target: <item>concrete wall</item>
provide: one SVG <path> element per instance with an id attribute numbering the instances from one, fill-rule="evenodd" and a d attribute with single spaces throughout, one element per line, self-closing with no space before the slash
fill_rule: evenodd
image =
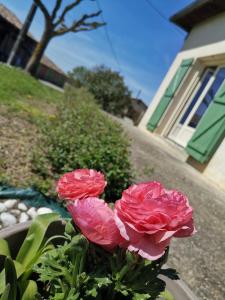
<path id="1" fill-rule="evenodd" d="M 204 22 L 195 27 L 190 33 L 186 40 L 182 49 L 178 54 L 164 79 L 161 84 L 139 125 L 139 128 L 146 131 L 147 124 L 152 114 L 157 106 L 167 87 L 175 74 L 183 59 L 193 58 L 206 65 L 220 65 L 225 64 L 225 13 L 223 13 Z M 224 139 L 206 168 L 203 174 L 209 178 L 225 190 L 225 139 Z"/>

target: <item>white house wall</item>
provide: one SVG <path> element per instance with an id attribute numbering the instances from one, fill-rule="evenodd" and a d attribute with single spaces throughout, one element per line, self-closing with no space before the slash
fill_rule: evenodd
<path id="1" fill-rule="evenodd" d="M 218 17 L 215 17 L 208 20 L 195 27 L 191 32 L 187 38 L 184 44 L 183 49 L 179 52 L 167 74 L 161 84 L 159 88 L 151 102 L 144 116 L 139 124 L 139 128 L 146 130 L 147 124 L 152 114 L 159 103 L 161 98 L 180 65 L 183 59 L 196 58 L 201 58 L 209 56 L 217 55 L 225 53 L 225 12 Z"/>
<path id="2" fill-rule="evenodd" d="M 177 56 L 167 74 L 161 84 L 139 125 L 139 128 L 145 130 L 148 122 L 152 114 L 159 103 L 162 96 L 164 95 L 165 91 L 176 72 L 182 61 L 182 60 L 191 58 L 198 59 L 202 59 L 207 57 L 211 57 L 211 65 L 216 55 L 215 60 L 217 60 L 218 55 L 225 54 L 225 12 L 219 16 L 210 19 L 202 23 L 194 28 L 191 32 L 187 38 L 185 42 L 182 50 Z M 212 179 L 215 183 L 219 185 L 225 190 L 225 139 L 224 139 L 206 168 L 204 172 L 204 175 Z M 225 64 L 225 58 L 222 63 Z"/>
<path id="3" fill-rule="evenodd" d="M 220 145 L 213 157 L 210 161 L 207 167 L 204 172 L 204 176 L 205 175 L 210 178 L 218 184 L 222 188 L 225 190 L 225 138 L 222 143 Z"/>

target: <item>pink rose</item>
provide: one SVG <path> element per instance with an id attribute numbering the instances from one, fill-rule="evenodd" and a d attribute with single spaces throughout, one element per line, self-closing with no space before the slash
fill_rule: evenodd
<path id="1" fill-rule="evenodd" d="M 60 198 L 67 200 L 71 200 L 82 199 L 88 197 L 94 197 L 98 196 L 103 193 L 105 187 L 107 183 L 105 180 L 104 175 L 101 173 L 91 169 L 78 169 L 74 171 L 64 174 L 59 180 L 57 184 L 57 188 L 56 189 L 58 193 Z"/>
<path id="2" fill-rule="evenodd" d="M 164 189 L 162 185 L 158 182 L 149 182 L 131 186 L 123 192 L 122 199 L 117 201 L 115 205 L 115 220 L 118 227 L 123 238 L 129 242 L 128 250 L 138 252 L 141 256 L 150 260 L 155 260 L 159 258 L 165 253 L 165 249 L 169 244 L 172 237 L 185 237 L 190 236 L 195 233 L 195 230 L 192 217 L 193 211 L 186 196 L 179 192 L 174 190 L 169 191 Z"/>
<path id="3" fill-rule="evenodd" d="M 76 201 L 72 204 L 68 205 L 67 209 L 70 212 L 75 223 L 80 229 L 84 236 L 91 241 L 101 246 L 107 250 L 110 251 L 120 244 L 123 240 L 115 223 L 114 214 L 112 210 L 104 201 L 93 197 L 89 197 L 91 198 L 86 198 L 81 201 Z"/>

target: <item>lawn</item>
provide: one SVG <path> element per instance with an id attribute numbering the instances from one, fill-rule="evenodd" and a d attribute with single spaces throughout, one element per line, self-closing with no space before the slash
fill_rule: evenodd
<path id="1" fill-rule="evenodd" d="M 7 104 L 14 103 L 17 101 L 21 101 L 33 99 L 40 100 L 50 103 L 58 101 L 63 98 L 62 97 L 61 93 L 50 88 L 44 85 L 32 77 L 24 71 L 20 69 L 10 67 L 1 63 L 0 68 L 0 99 L 1 103 Z"/>
<path id="2" fill-rule="evenodd" d="M 32 115 L 41 115 L 50 112 L 54 107 L 54 105 L 63 99 L 63 94 L 55 90 L 44 85 L 32 77 L 22 70 L 14 68 L 1 64 L 0 67 L 0 99 L 1 113 L 4 111 L 22 113 L 27 116 Z M 46 112 L 47 106 L 48 108 Z"/>
<path id="3" fill-rule="evenodd" d="M 98 107 L 92 94 L 83 89 L 67 88 L 65 94 L 44 85 L 22 70 L 9 67 L 5 65 L 0 65 L 0 182 L 5 182 L 15 186 L 24 187 L 34 185 L 43 192 L 53 191 L 55 187 L 55 181 L 62 174 L 77 168 L 91 168 L 101 170 L 107 175 L 108 187 L 106 191 L 106 196 L 113 200 L 119 197 L 123 189 L 127 187 L 130 182 L 131 176 L 129 158 L 128 142 L 120 125 L 104 114 Z"/>

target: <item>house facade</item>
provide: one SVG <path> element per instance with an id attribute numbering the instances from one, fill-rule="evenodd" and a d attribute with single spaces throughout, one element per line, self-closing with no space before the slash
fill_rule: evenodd
<path id="1" fill-rule="evenodd" d="M 22 28 L 22 24 L 18 18 L 7 8 L 4 5 L 0 4 L 0 62 L 7 62 L 11 50 L 15 42 L 21 28 Z M 55 63 L 51 61 L 48 57 L 44 56 L 41 61 L 36 74 L 37 78 L 47 81 L 60 87 L 63 87 L 67 79 L 66 75 Z M 16 54 L 14 59 L 13 64 L 18 67 L 25 68 L 26 65 L 34 50 L 36 46 L 37 42 L 33 36 L 29 32 L 22 42 Z"/>
<path id="2" fill-rule="evenodd" d="M 185 30 L 188 34 L 182 49 L 178 54 L 158 90 L 140 123 L 139 127 L 163 138 L 173 143 L 185 153 L 185 160 L 219 185 L 225 190 L 225 28 L 225 0 L 198 0 L 172 17 L 171 21 Z"/>
<path id="3" fill-rule="evenodd" d="M 131 101 L 130 105 L 126 114 L 126 116 L 132 120 L 134 124 L 135 125 L 137 126 L 142 118 L 144 114 L 147 109 L 147 105 L 140 99 L 136 98 L 132 98 Z"/>

